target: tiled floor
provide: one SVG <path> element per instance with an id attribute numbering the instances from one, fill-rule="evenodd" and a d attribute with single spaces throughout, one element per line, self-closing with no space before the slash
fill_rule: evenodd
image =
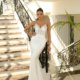
<path id="1" fill-rule="evenodd" d="M 45 72 L 45 70 L 46 69 L 42 68 L 42 73 L 44 80 L 50 80 L 50 74 Z"/>

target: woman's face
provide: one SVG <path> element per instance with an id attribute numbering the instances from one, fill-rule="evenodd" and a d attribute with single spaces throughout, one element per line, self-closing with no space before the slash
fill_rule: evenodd
<path id="1" fill-rule="evenodd" d="M 38 19 L 42 19 L 44 14 L 43 13 L 42 11 L 38 11 L 37 13 L 37 17 Z"/>

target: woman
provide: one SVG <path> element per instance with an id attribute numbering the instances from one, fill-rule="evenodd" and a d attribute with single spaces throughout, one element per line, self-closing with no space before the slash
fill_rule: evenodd
<path id="1" fill-rule="evenodd" d="M 42 8 L 40 8 L 37 10 L 37 14 L 38 20 L 36 21 L 32 21 L 24 30 L 24 32 L 28 34 L 31 38 L 31 53 L 32 53 L 30 62 L 29 75 L 28 80 L 43 80 L 42 74 L 41 71 L 41 64 L 39 60 L 39 56 L 45 46 L 45 45 L 47 41 L 47 39 L 45 37 L 45 33 L 47 30 L 48 36 L 48 43 L 49 41 L 48 49 L 48 53 L 51 49 L 50 44 L 51 44 L 51 40 L 50 29 L 50 25 L 51 27 L 50 21 L 47 21 L 43 20 L 44 13 L 43 12 Z M 31 34 L 27 31 L 30 27 L 32 27 L 33 25 L 35 29 L 35 33 Z"/>

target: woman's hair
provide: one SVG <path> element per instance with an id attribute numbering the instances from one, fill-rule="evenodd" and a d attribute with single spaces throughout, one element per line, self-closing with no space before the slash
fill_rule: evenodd
<path id="1" fill-rule="evenodd" d="M 43 9 L 42 8 L 38 8 L 37 11 L 38 13 L 38 11 L 42 11 L 43 13 Z"/>

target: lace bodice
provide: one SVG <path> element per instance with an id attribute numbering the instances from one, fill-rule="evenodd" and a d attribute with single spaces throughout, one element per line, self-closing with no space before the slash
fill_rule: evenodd
<path id="1" fill-rule="evenodd" d="M 40 26 L 36 23 L 34 27 L 35 29 L 36 34 L 38 34 L 45 35 L 45 34 L 47 30 L 47 25 L 46 24 L 41 27 L 38 27 Z"/>

